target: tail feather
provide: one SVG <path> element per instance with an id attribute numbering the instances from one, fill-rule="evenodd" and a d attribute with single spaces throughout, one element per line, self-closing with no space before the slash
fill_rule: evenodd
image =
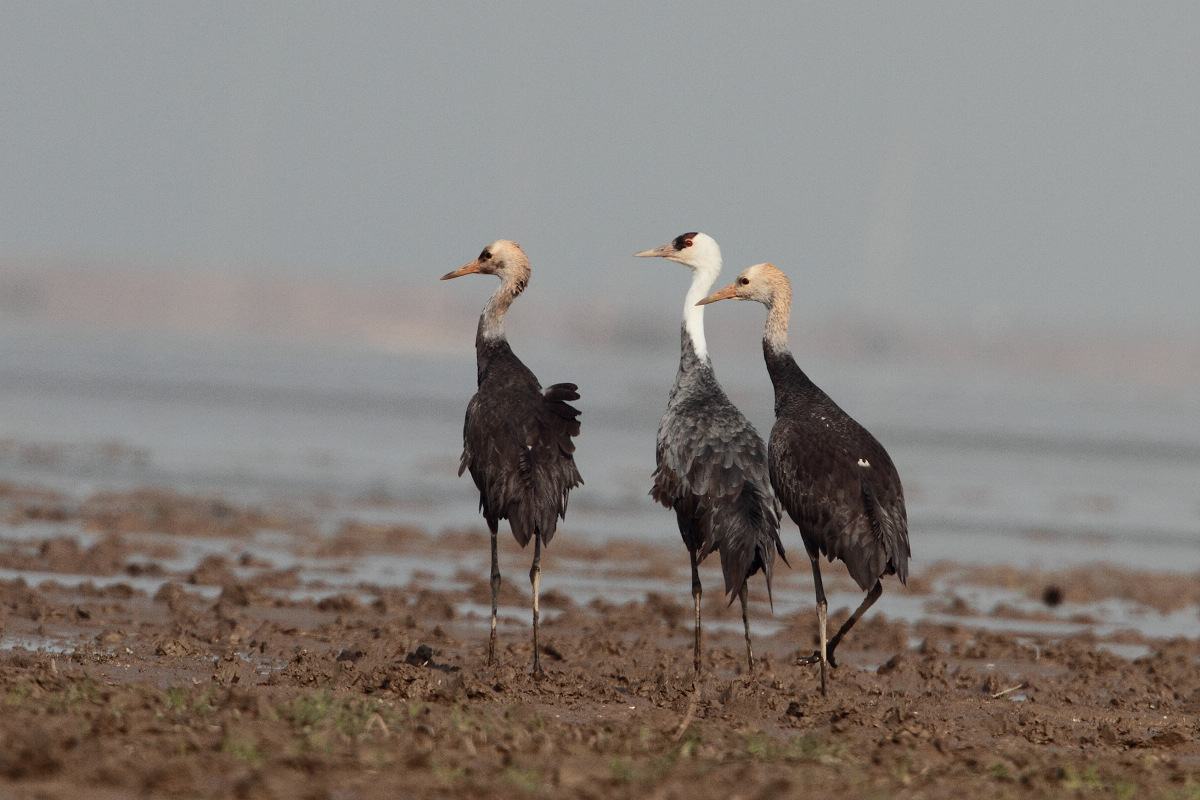
<path id="1" fill-rule="evenodd" d="M 731 604 L 749 577 L 762 570 L 766 582 L 769 600 L 773 608 L 772 581 L 774 561 L 776 554 L 786 558 L 778 533 L 779 518 L 770 497 L 766 497 L 753 483 L 747 482 L 736 500 L 728 507 L 724 522 L 727 526 L 718 545 L 726 591 Z"/>

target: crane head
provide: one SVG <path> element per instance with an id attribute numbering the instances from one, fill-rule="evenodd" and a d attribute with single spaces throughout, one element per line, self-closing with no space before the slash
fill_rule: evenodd
<path id="1" fill-rule="evenodd" d="M 471 274 L 495 274 L 503 279 L 513 273 L 517 278 L 523 273 L 527 280 L 529 269 L 529 262 L 524 252 L 516 242 L 502 239 L 494 242 L 484 248 L 475 260 L 442 276 L 441 281 Z"/>
<path id="2" fill-rule="evenodd" d="M 690 232 L 679 235 L 668 244 L 660 247 L 642 251 L 635 254 L 636 257 L 660 257 L 677 262 L 694 269 L 715 266 L 718 272 L 721 264 L 721 251 L 715 240 L 706 234 L 698 232 Z"/>
<path id="3" fill-rule="evenodd" d="M 750 267 L 742 271 L 732 283 L 699 301 L 696 305 L 704 305 L 721 300 L 729 299 L 750 300 L 759 302 L 769 307 L 773 305 L 777 299 L 785 296 L 790 304 L 791 295 L 790 284 L 785 274 L 772 263 L 762 263 Z"/>

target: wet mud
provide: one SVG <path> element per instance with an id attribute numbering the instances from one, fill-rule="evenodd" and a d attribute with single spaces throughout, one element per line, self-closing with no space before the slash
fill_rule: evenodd
<path id="1" fill-rule="evenodd" d="M 72 500 L 45 490 L 0 486 L 0 616 L 4 643 L 0 653 L 0 795 L 20 798 L 245 797 L 330 798 L 421 797 L 926 797 L 1200 797 L 1200 644 L 1182 636 L 1148 635 L 1135 621 L 1168 613 L 1197 617 L 1196 576 L 1079 568 L 1057 573 L 935 564 L 916 572 L 907 591 L 894 587 L 843 643 L 823 697 L 817 668 L 794 663 L 813 649 L 814 615 L 808 606 L 776 614 L 757 601 L 756 668 L 748 672 L 739 615 L 715 589 L 705 594 L 705 671 L 698 682 L 692 672 L 692 613 L 684 550 L 633 543 L 590 546 L 561 535 L 552 544 L 543 568 L 601 583 L 610 576 L 656 588 L 576 598 L 563 580 L 544 593 L 541 661 L 547 676 L 533 679 L 526 555 L 507 539 L 497 664 L 487 664 L 488 575 L 474 568 L 489 543 L 477 530 L 436 532 L 362 522 L 349 513 L 329 531 L 328 521 L 153 490 Z M 418 565 L 395 580 L 382 579 L 368 568 L 390 557 Z M 1110 602 L 1126 603 L 1134 623 L 1115 626 L 1103 617 Z M 889 604 L 921 609 L 908 619 L 889 611 Z"/>

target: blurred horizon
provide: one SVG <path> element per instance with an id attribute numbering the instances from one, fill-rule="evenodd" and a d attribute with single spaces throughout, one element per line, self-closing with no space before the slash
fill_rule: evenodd
<path id="1" fill-rule="evenodd" d="M 23 329 L 48 329 L 75 336 L 124 335 L 139 339 L 168 336 L 186 340 L 310 348 L 362 348 L 384 352 L 472 357 L 475 325 L 482 306 L 496 286 L 495 279 L 474 277 L 447 285 L 425 275 L 427 292 L 415 294 L 407 283 L 366 276 L 337 280 L 308 275 L 242 274 L 212 269 L 167 269 L 149 265 L 0 265 L 0 323 L 10 335 Z M 996 370 L 1031 376 L 1041 374 L 1179 388 L 1200 384 L 1200 332 L 1183 326 L 1096 323 L 1083 326 L 1051 319 L 1025 321 L 940 317 L 925 319 L 878 315 L 864 324 L 846 322 L 853 309 L 828 309 L 792 317 L 790 342 L 802 366 L 809 357 L 840 359 L 852 363 L 887 361 L 960 370 Z M 685 268 L 658 261 L 675 273 L 679 296 L 666 299 L 668 313 L 648 317 L 640 307 L 552 298 L 530 288 L 513 307 L 505 323 L 514 347 L 520 354 L 554 353 L 580 362 L 585 371 L 589 354 L 637 351 L 667 363 L 678 356 L 678 322 L 688 278 Z M 728 303 L 706 310 L 707 337 L 720 373 L 723 359 L 759 359 L 763 310 L 755 304 Z"/>

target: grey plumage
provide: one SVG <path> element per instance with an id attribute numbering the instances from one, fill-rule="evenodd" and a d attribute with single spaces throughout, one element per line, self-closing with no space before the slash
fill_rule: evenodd
<path id="1" fill-rule="evenodd" d="M 741 601 L 749 670 L 754 667 L 747 608 L 748 578 L 761 570 L 770 596 L 775 555 L 786 558 L 778 533 L 781 510 L 770 485 L 766 462 L 766 446 L 756 430 L 728 398 L 715 376 L 704 339 L 702 310 L 694 306 L 718 275 L 722 259 L 716 242 L 703 233 L 686 233 L 664 246 L 636 255 L 665 257 L 692 268 L 694 278 L 685 302 L 680 365 L 658 433 L 652 498 L 676 512 L 677 526 L 690 555 L 695 619 L 694 669 L 698 675 L 701 670 L 700 580 L 697 565 L 715 550 L 720 556 L 726 594 Z"/>
<path id="2" fill-rule="evenodd" d="M 716 378 L 709 360 L 697 358 L 690 335 L 683 331 L 680 366 L 658 433 L 652 498 L 676 512 L 680 533 L 687 547 L 701 561 L 716 549 L 720 555 L 726 594 L 736 597 L 749 577 L 762 570 L 770 597 L 774 555 L 784 553 L 778 534 L 780 509 L 770 485 L 766 462 L 766 447 L 755 429 L 728 398 Z"/>

